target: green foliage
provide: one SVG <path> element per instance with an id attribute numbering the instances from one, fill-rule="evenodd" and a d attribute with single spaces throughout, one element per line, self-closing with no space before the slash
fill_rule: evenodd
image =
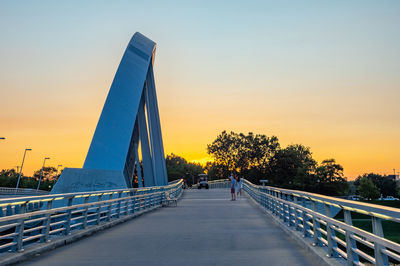
<path id="1" fill-rule="evenodd" d="M 377 187 L 380 194 L 384 197 L 391 196 L 396 197 L 399 195 L 398 191 L 397 182 L 391 178 L 389 177 L 373 173 L 366 173 L 361 176 L 357 177 L 357 178 L 354 183 L 357 188 L 358 186 L 359 188 L 361 179 L 366 178 L 367 178 L 372 181 L 373 184 Z"/>
<path id="2" fill-rule="evenodd" d="M 11 187 L 15 188 L 18 180 L 19 173 L 16 172 L 15 169 L 5 169 L 0 172 L 0 187 Z M 51 190 L 54 182 L 54 176 L 56 169 L 53 167 L 45 167 L 43 173 L 44 178 L 43 178 L 39 189 L 44 190 Z M 34 172 L 34 177 L 28 177 L 21 174 L 21 178 L 19 188 L 27 188 L 36 189 L 37 187 L 41 169 Z"/>
<path id="3" fill-rule="evenodd" d="M 359 184 L 358 189 L 359 195 L 365 199 L 372 200 L 379 198 L 380 194 L 378 189 L 371 179 L 366 176 L 364 176 L 359 180 Z"/>
<path id="4" fill-rule="evenodd" d="M 279 149 L 271 159 L 269 165 L 270 185 L 288 188 L 292 188 L 309 191 L 313 191 L 317 185 L 315 173 L 315 169 L 317 164 L 313 158 L 310 149 L 301 145 L 298 144 L 294 145 L 290 145 L 283 149 Z"/>
<path id="5" fill-rule="evenodd" d="M 309 148 L 299 144 L 290 145 L 285 148 L 281 148 L 276 136 L 268 137 L 264 135 L 249 133 L 245 135 L 241 133 L 229 132 L 223 131 L 211 144 L 207 146 L 207 152 L 214 158 L 214 162 L 211 162 L 206 165 L 206 170 L 210 177 L 221 178 L 227 178 L 230 172 L 235 172 L 252 182 L 257 183 L 262 179 L 268 179 L 270 185 L 279 187 L 295 189 L 331 195 L 342 195 L 346 193 L 348 189 L 348 185 L 346 180 L 343 176 L 343 167 L 336 163 L 334 159 L 330 159 L 323 161 L 320 166 L 313 158 Z"/>
<path id="6" fill-rule="evenodd" d="M 318 192 L 327 195 L 345 195 L 349 188 L 347 181 L 343 176 L 343 167 L 336 163 L 334 159 L 328 159 L 323 161 L 322 161 L 321 165 L 317 167 L 316 171 L 319 185 Z"/>
<path id="7" fill-rule="evenodd" d="M 172 154 L 166 156 L 166 164 L 168 177 L 168 181 L 172 181 L 174 180 L 191 176 L 195 177 L 195 182 L 197 182 L 197 178 L 198 174 L 200 174 L 204 173 L 204 169 L 200 164 L 187 162 L 185 159 L 179 156 L 172 153 Z"/>
<path id="8" fill-rule="evenodd" d="M 247 136 L 242 133 L 229 132 L 224 131 L 209 145 L 207 145 L 207 152 L 213 156 L 214 160 L 214 164 L 209 166 L 209 171 L 218 173 L 217 175 L 221 178 L 227 178 L 230 172 L 235 172 L 244 176 L 248 176 L 250 179 L 264 176 L 267 174 L 268 170 L 267 166 L 270 159 L 275 153 L 279 147 L 279 143 L 277 137 L 274 136 L 270 137 L 249 132 Z M 219 168 L 219 170 L 213 169 L 214 168 Z"/>

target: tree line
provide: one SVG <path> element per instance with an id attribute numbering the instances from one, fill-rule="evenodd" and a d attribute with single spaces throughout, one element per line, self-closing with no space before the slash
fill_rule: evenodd
<path id="1" fill-rule="evenodd" d="M 398 182 L 389 177 L 371 173 L 361 175 L 353 182 L 348 182 L 343 173 L 343 167 L 332 158 L 328 158 L 318 163 L 313 157 L 310 148 L 300 144 L 292 144 L 285 147 L 281 146 L 277 137 L 251 133 L 247 134 L 223 131 L 211 144 L 207 145 L 207 152 L 214 160 L 202 165 L 188 162 L 183 158 L 173 154 L 167 156 L 167 170 L 170 180 L 185 178 L 188 182 L 193 176 L 197 177 L 198 173 L 206 173 L 211 180 L 228 178 L 231 173 L 237 174 L 256 184 L 260 184 L 260 180 L 268 180 L 268 185 L 278 187 L 305 191 L 327 195 L 340 196 L 356 194 L 365 199 L 375 199 L 381 196 L 399 196 Z"/>
<path id="2" fill-rule="evenodd" d="M 211 180 L 228 178 L 231 173 L 239 175 L 256 184 L 260 184 L 260 180 L 268 180 L 268 185 L 278 187 L 305 191 L 336 196 L 341 195 L 356 194 L 366 199 L 375 199 L 381 196 L 390 196 L 397 197 L 399 194 L 398 183 L 390 177 L 372 173 L 363 174 L 353 182 L 348 182 L 343 173 L 343 167 L 332 158 L 328 158 L 319 163 L 313 158 L 310 148 L 300 144 L 292 144 L 285 147 L 281 146 L 277 137 L 251 133 L 247 134 L 223 131 L 216 138 L 212 143 L 207 145 L 207 153 L 214 159 L 204 165 L 197 163 L 189 162 L 184 158 L 172 153 L 166 156 L 166 165 L 169 182 L 184 177 L 188 183 L 196 182 L 199 174 L 206 173 Z M 44 167 L 40 190 L 50 190 L 61 173 L 56 176 L 56 167 Z M 5 169 L 0 171 L 0 187 L 16 187 L 19 173 L 12 169 Z M 19 187 L 36 189 L 42 169 L 35 171 L 32 177 L 22 175 Z"/>
<path id="3" fill-rule="evenodd" d="M 40 185 L 39 190 L 45 190 L 49 191 L 53 187 L 55 179 L 59 177 L 61 173 L 58 174 L 56 178 L 56 171 L 57 171 L 55 167 L 43 167 L 43 174 Z M 11 187 L 15 188 L 17 184 L 18 180 L 19 174 L 15 169 L 4 169 L 0 171 L 0 187 Z M 19 184 L 19 188 L 27 188 L 36 189 L 38 185 L 40 176 L 42 169 L 38 169 L 40 170 L 35 171 L 32 177 L 21 174 L 21 179 Z"/>
<path id="4" fill-rule="evenodd" d="M 285 147 L 281 147 L 278 138 L 274 136 L 269 137 L 265 135 L 249 133 L 247 134 L 223 131 L 212 143 L 207 146 L 207 152 L 213 157 L 214 161 L 207 164 L 206 167 L 209 175 L 214 175 L 220 178 L 225 178 L 232 172 L 244 177 L 255 184 L 259 184 L 259 180 L 268 180 L 268 185 L 277 187 L 300 190 L 330 195 L 342 195 L 346 194 L 348 187 L 347 181 L 343 174 L 343 167 L 333 159 L 329 158 L 319 163 L 313 158 L 309 147 L 299 144 L 292 144 Z"/>

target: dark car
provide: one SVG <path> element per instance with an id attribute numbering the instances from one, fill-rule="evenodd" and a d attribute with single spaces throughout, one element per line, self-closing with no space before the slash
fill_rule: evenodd
<path id="1" fill-rule="evenodd" d="M 198 189 L 204 188 L 209 189 L 208 178 L 208 176 L 204 174 L 200 174 L 198 177 L 198 183 L 197 185 Z"/>

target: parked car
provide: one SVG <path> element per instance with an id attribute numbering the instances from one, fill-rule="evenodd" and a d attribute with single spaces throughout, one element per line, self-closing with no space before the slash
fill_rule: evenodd
<path id="1" fill-rule="evenodd" d="M 207 189 L 209 189 L 208 178 L 208 176 L 204 174 L 199 174 L 198 178 L 198 182 L 197 186 L 199 190 L 200 189 L 203 187 Z"/>
<path id="2" fill-rule="evenodd" d="M 382 198 L 378 198 L 380 199 L 378 200 L 389 201 L 399 200 L 399 198 L 396 198 L 392 196 L 388 196 L 386 198 L 380 197 Z"/>
<path id="3" fill-rule="evenodd" d="M 351 200 L 357 200 L 357 201 L 361 199 L 357 196 L 355 195 L 351 195 L 353 196 L 348 196 L 348 199 Z"/>

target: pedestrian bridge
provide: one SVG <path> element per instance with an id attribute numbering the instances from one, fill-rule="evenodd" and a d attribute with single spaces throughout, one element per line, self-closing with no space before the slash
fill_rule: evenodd
<path id="1" fill-rule="evenodd" d="M 383 208 L 375 205 L 355 202 L 304 192 L 257 186 L 245 180 L 245 194 L 236 201 L 230 201 L 229 182 L 225 181 L 212 182 L 209 190 L 183 190 L 181 181 L 163 187 L 51 195 L 0 200 L 3 215 L 0 219 L 1 241 L 0 264 L 21 263 L 35 265 L 107 265 L 111 264 L 128 265 L 317 265 L 325 264 L 336 265 L 360 265 L 368 263 L 383 265 L 399 262 L 400 245 L 385 238 L 381 220 L 399 222 L 400 210 L 392 208 Z M 365 231 L 352 225 L 351 216 L 355 213 L 362 213 L 371 217 L 372 232 Z M 344 213 L 344 219 L 331 217 L 339 211 Z M 180 199 L 175 208 L 174 199 Z"/>

